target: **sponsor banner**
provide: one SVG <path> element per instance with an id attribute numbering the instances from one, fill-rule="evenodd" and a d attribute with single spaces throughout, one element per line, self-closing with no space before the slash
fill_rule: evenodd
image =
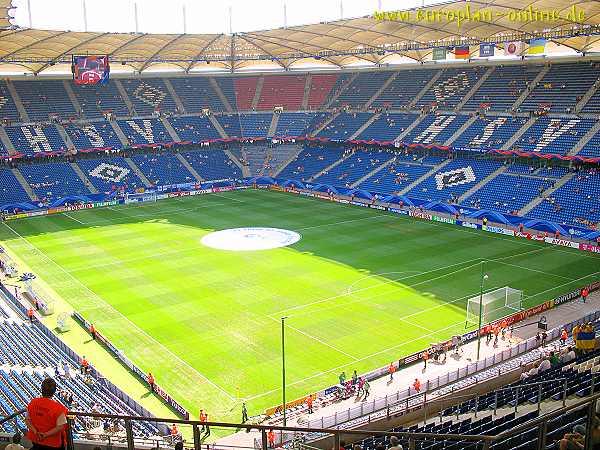
<path id="1" fill-rule="evenodd" d="M 299 192 L 296 188 L 292 187 L 287 187 L 289 188 L 285 188 L 285 191 L 291 193 L 298 194 Z"/>
<path id="2" fill-rule="evenodd" d="M 386 211 L 387 209 L 386 207 L 379 205 L 372 204 L 368 206 L 370 207 L 370 208 L 378 210 L 382 210 Z"/>
<path id="3" fill-rule="evenodd" d="M 219 192 L 224 192 L 231 191 L 236 189 L 235 186 L 226 186 L 222 187 L 214 187 L 212 188 L 212 192 L 218 193 Z M 269 185 L 258 185 L 257 187 L 261 189 L 268 189 L 269 187 Z"/>
<path id="4" fill-rule="evenodd" d="M 424 219 L 429 220 L 433 220 L 433 216 L 431 214 L 423 213 L 419 211 L 411 211 L 409 215 L 412 217 Z"/>
<path id="5" fill-rule="evenodd" d="M 407 210 L 394 208 L 390 207 L 389 209 L 388 207 L 388 211 L 394 213 L 402 215 L 409 215 L 409 213 Z"/>
<path id="6" fill-rule="evenodd" d="M 493 233 L 506 235 L 513 236 L 514 236 L 514 231 L 512 230 L 506 229 L 501 227 L 489 226 L 484 225 L 482 228 L 485 231 Z"/>
<path id="7" fill-rule="evenodd" d="M 545 241 L 545 236 L 540 234 L 523 233 L 517 231 L 513 233 L 515 237 L 524 238 L 530 240 L 541 241 L 539 242 Z"/>
<path id="8" fill-rule="evenodd" d="M 353 205 L 363 207 L 369 207 L 369 205 L 365 203 L 361 202 L 353 201 L 349 202 Z"/>
<path id="9" fill-rule="evenodd" d="M 329 200 L 332 198 L 328 195 L 320 194 L 315 194 L 314 197 L 325 200 Z"/>
<path id="10" fill-rule="evenodd" d="M 302 191 L 301 190 L 300 195 L 311 197 L 314 197 L 315 195 L 311 192 Z"/>
<path id="11" fill-rule="evenodd" d="M 181 197 L 190 196 L 190 192 L 188 191 L 183 191 L 179 192 L 173 192 L 168 194 L 169 199 L 170 198 L 174 198 Z"/>
<path id="12" fill-rule="evenodd" d="M 271 190 L 278 191 L 284 191 L 285 189 L 278 185 L 271 185 L 270 188 Z"/>
<path id="13" fill-rule="evenodd" d="M 437 216 L 433 215 L 435 216 L 432 216 L 432 220 L 438 222 L 446 223 L 451 224 L 455 224 L 456 222 L 456 220 L 455 219 Z"/>
<path id="14" fill-rule="evenodd" d="M 600 253 L 600 246 L 593 245 L 581 243 L 580 245 L 579 243 L 579 249 L 585 251 L 597 253 Z"/>
<path id="15" fill-rule="evenodd" d="M 560 239 L 548 237 L 545 237 L 545 242 L 555 245 L 563 246 L 568 247 L 575 248 L 579 249 L 580 245 L 579 243 L 564 239 Z"/>
<path id="16" fill-rule="evenodd" d="M 479 229 L 480 227 L 478 224 L 469 222 L 457 222 L 460 226 L 473 229 Z"/>
<path id="17" fill-rule="evenodd" d="M 301 405 L 306 402 L 308 397 L 312 397 L 314 401 L 318 396 L 315 394 L 309 394 L 311 395 L 294 400 L 290 402 L 286 402 L 286 408 L 289 409 Z M 268 408 L 265 412 L 266 415 L 270 416 L 276 413 L 282 412 L 283 408 L 283 404 L 281 404 L 274 407 Z M 334 387 L 329 389 L 336 389 Z"/>
<path id="18" fill-rule="evenodd" d="M 341 204 L 349 204 L 350 202 L 349 200 L 345 199 L 338 198 L 334 198 L 334 201 Z"/>
<path id="19" fill-rule="evenodd" d="M 97 332 L 97 340 L 102 344 L 118 359 L 131 370 L 145 383 L 147 382 L 146 374 L 143 372 L 134 364 L 104 336 L 99 332 Z M 155 385 L 155 392 L 170 406 L 181 415 L 184 419 L 189 420 L 189 412 L 177 402 L 165 391 L 157 385 Z M 91 324 L 84 319 L 78 312 L 74 311 L 73 316 L 83 327 L 89 330 Z"/>

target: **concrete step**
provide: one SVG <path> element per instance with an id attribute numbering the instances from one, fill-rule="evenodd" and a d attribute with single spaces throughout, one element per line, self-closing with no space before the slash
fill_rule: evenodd
<path id="1" fill-rule="evenodd" d="M 15 177 L 21 185 L 28 195 L 31 200 L 36 202 L 39 200 L 35 193 L 22 174 L 17 168 L 13 168 L 15 169 L 11 169 L 12 172 Z"/>
<path id="2" fill-rule="evenodd" d="M 20 116 L 22 122 L 31 122 L 27 112 L 13 83 L 9 80 L 7 80 L 6 83 L 8 89 L 13 99 Z"/>
<path id="3" fill-rule="evenodd" d="M 513 146 L 525 133 L 536 121 L 538 119 L 535 117 L 531 117 L 501 148 L 503 150 L 507 150 L 513 147 Z"/>
<path id="4" fill-rule="evenodd" d="M 177 94 L 171 82 L 168 78 L 163 78 L 164 82 L 167 89 L 171 95 L 178 109 L 178 113 L 180 114 L 184 114 L 185 112 L 185 108 L 183 103 Z"/>
<path id="5" fill-rule="evenodd" d="M 126 91 L 121 83 L 118 79 L 115 79 L 111 81 L 116 87 L 128 109 L 130 116 L 135 116 L 135 109 Z"/>
<path id="6" fill-rule="evenodd" d="M 524 216 L 544 201 L 544 198 L 547 198 L 549 196 L 575 176 L 574 173 L 569 172 L 562 177 L 551 187 L 542 193 L 542 195 L 535 198 L 529 203 L 522 208 L 517 215 Z"/>
<path id="7" fill-rule="evenodd" d="M 477 119 L 477 116 L 472 116 L 444 143 L 444 145 L 449 146 L 453 144 Z"/>
<path id="8" fill-rule="evenodd" d="M 208 118 L 223 139 L 228 139 L 229 137 L 221 125 L 215 117 L 211 114 L 207 116 L 209 117 Z"/>
<path id="9" fill-rule="evenodd" d="M 445 70 L 438 70 L 425 86 L 423 88 L 413 99 L 408 105 L 409 109 L 414 107 L 417 103 L 424 95 L 437 81 L 440 77 L 444 71 Z"/>
<path id="10" fill-rule="evenodd" d="M 173 142 L 182 142 L 181 138 L 179 136 L 174 128 L 168 120 L 167 118 L 161 116 L 160 120 L 164 126 L 167 131 Z"/>
<path id="11" fill-rule="evenodd" d="M 225 107 L 226 111 L 229 112 L 234 112 L 234 110 L 232 106 L 229 102 L 227 98 L 223 93 L 219 85 L 216 80 L 212 77 L 209 77 L 209 82 L 214 91 L 218 94 L 217 95 Z"/>
<path id="12" fill-rule="evenodd" d="M 233 153 L 228 150 L 224 150 L 224 153 L 241 169 L 243 177 L 247 178 L 251 176 L 250 172 L 249 167 L 242 164 L 239 160 Z"/>
<path id="13" fill-rule="evenodd" d="M 262 92 L 262 88 L 264 84 L 264 76 L 260 76 L 258 79 L 257 83 L 256 88 L 251 106 L 252 110 L 255 111 L 258 105 L 260 97 Z"/>
<path id="14" fill-rule="evenodd" d="M 72 88 L 72 82 L 67 80 L 63 80 L 63 85 L 67 94 L 73 105 L 74 109 L 77 113 L 79 116 L 82 111 L 81 106 Z"/>
<path id="15" fill-rule="evenodd" d="M 142 181 L 146 188 L 148 188 L 152 187 L 152 184 L 139 168 L 129 157 L 124 158 L 124 159 L 127 164 Z"/>
<path id="16" fill-rule="evenodd" d="M 306 110 L 308 109 L 308 105 L 311 88 L 312 80 L 312 74 L 309 72 L 306 76 L 302 102 L 301 107 L 302 110 Z"/>
<path id="17" fill-rule="evenodd" d="M 550 68 L 550 66 L 544 66 L 542 69 L 534 79 L 518 98 L 515 102 L 511 107 L 512 110 L 517 110 L 520 106 L 543 78 L 546 75 Z"/>
<path id="18" fill-rule="evenodd" d="M 327 102 L 323 105 L 322 109 L 328 109 L 330 108 L 332 103 L 343 93 L 348 86 L 352 84 L 353 81 L 357 78 L 359 74 L 358 73 L 354 73 L 341 88 L 330 97 Z"/>
<path id="19" fill-rule="evenodd" d="M 350 186 L 351 188 L 355 188 L 368 179 L 372 177 L 396 161 L 396 158 L 391 158 L 391 159 L 380 165 L 375 168 L 355 182 Z"/>
<path id="20" fill-rule="evenodd" d="M 402 141 L 406 135 L 407 136 L 414 128 L 418 126 L 425 117 L 425 115 L 421 115 L 413 122 L 402 132 L 394 139 L 394 142 L 402 142 Z"/>
<path id="21" fill-rule="evenodd" d="M 378 114 L 373 114 L 363 125 L 356 130 L 356 132 L 351 135 L 348 139 L 349 140 L 353 140 L 355 139 L 367 128 L 376 120 L 381 116 L 381 113 L 376 113 Z"/>
<path id="22" fill-rule="evenodd" d="M 307 181 L 311 182 L 316 179 L 323 174 L 328 172 L 333 168 L 344 162 L 346 159 L 352 155 L 352 152 L 348 152 L 347 156 L 342 156 L 342 157 L 325 168 L 316 174 L 312 176 Z"/>
<path id="23" fill-rule="evenodd" d="M 119 139 L 124 148 L 128 148 L 130 145 L 128 139 L 116 121 L 111 121 L 109 122 L 115 133 Z"/>
<path id="24" fill-rule="evenodd" d="M 15 148 L 6 131 L 3 127 L 0 127 L 0 140 L 4 146 L 7 150 L 9 155 L 12 155 L 16 153 L 16 152 Z"/>
<path id="25" fill-rule="evenodd" d="M 480 189 L 491 181 L 498 176 L 506 171 L 509 167 L 503 165 L 491 174 L 486 177 L 458 198 L 458 203 L 461 203 L 466 200 Z"/>
<path id="26" fill-rule="evenodd" d="M 398 72 L 393 72 L 390 76 L 382 85 L 372 96 L 367 102 L 365 105 L 365 108 L 369 108 L 372 104 L 385 90 L 394 80 L 398 74 Z"/>
<path id="27" fill-rule="evenodd" d="M 575 106 L 574 111 L 576 114 L 582 111 L 582 110 L 598 90 L 600 87 L 600 82 L 596 81 L 588 90 L 581 99 Z"/>
<path id="28" fill-rule="evenodd" d="M 578 142 L 568 153 L 569 156 L 573 156 L 578 154 L 599 131 L 600 133 L 600 121 L 597 121 L 591 128 Z"/>
<path id="29" fill-rule="evenodd" d="M 422 182 L 442 169 L 452 161 L 448 159 L 434 167 L 429 171 L 411 183 L 399 192 L 400 195 L 403 195 L 407 193 Z"/>
<path id="30" fill-rule="evenodd" d="M 72 141 L 70 137 L 63 127 L 63 126 L 59 124 L 55 124 L 55 127 L 66 145 L 68 150 L 74 150 L 75 146 Z"/>
<path id="31" fill-rule="evenodd" d="M 274 135 L 277 129 L 278 123 L 280 116 L 281 115 L 277 113 L 273 113 L 271 122 L 267 135 L 268 138 L 272 138 Z"/>
<path id="32" fill-rule="evenodd" d="M 280 164 L 274 171 L 271 176 L 275 178 L 281 173 L 285 167 L 286 167 L 299 155 L 303 148 L 299 145 L 295 146 L 295 150 L 290 153 L 287 159 Z"/>
<path id="33" fill-rule="evenodd" d="M 487 70 L 466 94 L 463 98 L 458 104 L 455 109 L 455 111 L 460 111 L 463 107 L 472 97 L 487 79 L 494 71 L 495 69 L 494 65 Z"/>
<path id="34" fill-rule="evenodd" d="M 91 182 L 87 176 L 78 165 L 75 161 L 69 164 L 84 184 L 92 194 L 98 194 L 98 190 L 95 187 Z"/>
<path id="35" fill-rule="evenodd" d="M 334 113 L 333 113 L 317 128 L 311 133 L 310 134 L 311 137 L 314 137 L 319 133 L 337 117 L 340 113 L 339 111 Z"/>
<path id="36" fill-rule="evenodd" d="M 176 157 L 181 163 L 193 176 L 197 182 L 201 182 L 205 181 L 191 165 L 180 153 L 176 153 L 175 155 Z"/>

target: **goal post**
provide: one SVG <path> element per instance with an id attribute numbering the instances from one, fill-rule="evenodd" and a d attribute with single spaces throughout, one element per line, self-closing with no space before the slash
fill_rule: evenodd
<path id="1" fill-rule="evenodd" d="M 492 291 L 486 292 L 481 296 L 477 295 L 468 299 L 466 315 L 466 325 L 479 323 L 479 316 L 481 310 L 482 318 L 481 324 L 492 322 L 522 310 L 523 291 L 511 288 L 507 286 Z"/>
<path id="2" fill-rule="evenodd" d="M 124 200 L 125 204 L 135 203 L 142 202 L 157 202 L 157 196 L 156 192 L 149 192 L 147 193 L 127 193 Z"/>

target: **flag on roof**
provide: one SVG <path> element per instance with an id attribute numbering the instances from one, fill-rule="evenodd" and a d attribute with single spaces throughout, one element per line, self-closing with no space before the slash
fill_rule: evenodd
<path id="1" fill-rule="evenodd" d="M 522 51 L 522 42 L 518 41 L 514 42 L 509 42 L 505 43 L 504 48 L 504 54 L 508 56 L 517 56 L 521 55 Z"/>
<path id="2" fill-rule="evenodd" d="M 545 52 L 545 48 L 547 41 L 547 40 L 542 38 L 539 38 L 535 39 L 531 39 L 529 45 L 528 54 L 544 54 Z"/>
<path id="3" fill-rule="evenodd" d="M 432 58 L 434 60 L 442 60 L 446 59 L 446 48 L 444 47 L 438 47 L 440 48 L 435 48 L 433 49 Z"/>
<path id="4" fill-rule="evenodd" d="M 481 43 L 480 46 L 479 56 L 482 57 L 493 57 L 495 53 L 495 43 Z"/>
<path id="5" fill-rule="evenodd" d="M 469 59 L 470 55 L 470 51 L 469 46 L 462 46 L 458 47 L 455 47 L 454 51 L 455 59 Z"/>

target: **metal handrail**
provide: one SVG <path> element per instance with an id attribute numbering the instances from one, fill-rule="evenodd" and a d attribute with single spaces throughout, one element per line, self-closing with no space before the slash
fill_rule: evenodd
<path id="1" fill-rule="evenodd" d="M 27 411 L 26 409 L 21 409 L 8 416 L 1 418 L 0 419 L 0 425 L 1 425 L 19 416 Z"/>

